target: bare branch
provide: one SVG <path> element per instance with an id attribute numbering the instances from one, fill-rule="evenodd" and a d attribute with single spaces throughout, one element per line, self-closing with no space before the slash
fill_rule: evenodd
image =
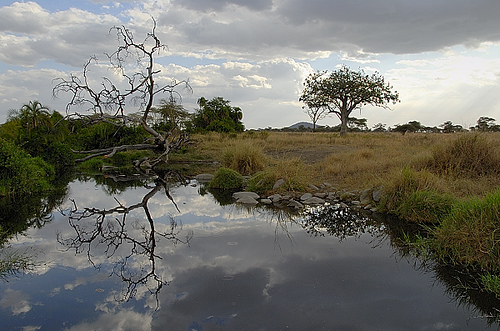
<path id="1" fill-rule="evenodd" d="M 56 97 L 61 93 L 68 93 L 72 96 L 66 107 L 67 114 L 74 107 L 82 107 L 87 111 L 91 112 L 94 120 L 115 122 L 119 120 L 122 125 L 129 123 L 135 123 L 141 126 L 154 138 L 155 146 L 135 145 L 116 146 L 109 150 L 96 152 L 86 158 L 105 155 L 112 157 L 116 152 L 129 149 L 158 149 L 166 162 L 168 154 L 171 150 L 170 145 L 171 141 L 183 142 L 170 133 L 164 136 L 147 123 L 157 95 L 167 94 L 172 98 L 172 94 L 178 94 L 177 89 L 183 84 L 189 91 L 191 89 L 187 80 L 178 81 L 173 79 L 170 84 L 161 86 L 156 83 L 156 77 L 162 72 L 155 66 L 155 56 L 166 48 L 156 34 L 156 22 L 153 18 L 153 27 L 142 42 L 137 42 L 129 29 L 124 26 L 115 26 L 110 29 L 110 33 L 116 33 L 118 45 L 115 51 L 106 55 L 108 61 L 107 66 L 111 68 L 122 77 L 125 83 L 113 80 L 109 77 L 99 77 L 101 83 L 96 85 L 95 78 L 91 77 L 91 69 L 100 65 L 98 58 L 94 55 L 85 63 L 81 77 L 72 74 L 68 79 L 58 78 L 52 94 Z M 128 107 L 141 111 L 142 115 L 139 119 L 129 114 Z M 132 62 L 135 71 L 129 72 L 129 66 Z"/>

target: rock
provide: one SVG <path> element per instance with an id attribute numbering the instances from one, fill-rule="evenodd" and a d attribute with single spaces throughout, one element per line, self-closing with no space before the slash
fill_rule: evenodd
<path id="1" fill-rule="evenodd" d="M 380 186 L 375 189 L 374 189 L 372 193 L 372 197 L 373 201 L 377 203 L 380 202 L 381 199 L 383 194 L 383 188 L 384 187 Z"/>
<path id="2" fill-rule="evenodd" d="M 363 191 L 362 192 L 360 196 L 360 204 L 363 206 L 369 205 L 371 203 L 372 199 L 372 197 L 371 190 L 367 189 Z"/>
<path id="3" fill-rule="evenodd" d="M 320 205 L 325 204 L 325 200 L 317 197 L 311 197 L 311 198 L 304 200 L 303 203 L 307 205 Z"/>
<path id="4" fill-rule="evenodd" d="M 196 176 L 195 175 L 195 179 L 199 182 L 204 183 L 211 181 L 213 179 L 214 175 L 210 174 L 200 174 Z"/>
<path id="5" fill-rule="evenodd" d="M 314 191 L 318 191 L 320 189 L 318 187 L 312 184 L 311 183 L 308 187 L 312 190 Z"/>
<path id="6" fill-rule="evenodd" d="M 284 198 L 279 194 L 274 194 L 268 197 L 271 201 L 275 203 L 280 201 Z"/>
<path id="7" fill-rule="evenodd" d="M 262 199 L 259 201 L 263 204 L 269 205 L 273 203 L 274 202 L 270 199 L 266 198 Z"/>
<path id="8" fill-rule="evenodd" d="M 347 203 L 342 202 L 339 204 L 339 207 L 342 209 L 346 209 L 350 207 L 346 204 Z"/>
<path id="9" fill-rule="evenodd" d="M 337 194 L 335 193 L 337 192 L 329 192 L 328 195 L 328 199 L 334 201 L 332 200 L 337 200 L 338 198 Z"/>
<path id="10" fill-rule="evenodd" d="M 282 186 L 285 182 L 285 180 L 283 179 L 278 179 L 273 186 L 273 190 L 275 190 Z"/>
<path id="11" fill-rule="evenodd" d="M 233 199 L 238 200 L 245 198 L 251 198 L 255 200 L 259 198 L 260 197 L 257 193 L 253 192 L 249 192 L 243 191 L 241 192 L 236 192 L 232 194 Z"/>
<path id="12" fill-rule="evenodd" d="M 304 194 L 300 197 L 300 201 L 301 200 L 303 201 L 311 198 L 314 196 L 310 193 L 306 193 Z"/>
<path id="13" fill-rule="evenodd" d="M 257 205 L 258 203 L 258 201 L 250 196 L 244 196 L 242 197 L 237 199 L 236 202 L 237 203 L 243 204 L 246 205 Z"/>
<path id="14" fill-rule="evenodd" d="M 288 207 L 297 209 L 301 209 L 305 206 L 303 204 L 297 201 L 292 199 L 292 200 L 289 201 L 287 205 Z"/>
<path id="15" fill-rule="evenodd" d="M 320 198 L 325 199 L 327 197 L 327 193 L 322 192 L 318 192 L 314 194 L 314 196 Z"/>

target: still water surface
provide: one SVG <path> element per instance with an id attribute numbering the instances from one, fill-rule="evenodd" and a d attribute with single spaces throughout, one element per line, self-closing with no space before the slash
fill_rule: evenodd
<path id="1" fill-rule="evenodd" d="M 116 191 L 90 180 L 71 182 L 65 203 L 53 212 L 53 220 L 40 229 L 32 229 L 12 242 L 13 248 L 35 252 L 39 265 L 34 273 L 0 283 L 0 317 L 2 330 L 337 330 L 473 330 L 496 329 L 496 325 L 489 326 L 483 313 L 467 304 L 460 304 L 432 271 L 424 271 L 414 259 L 400 257 L 382 225 L 367 225 L 346 233 L 340 238 L 332 235 L 316 236 L 306 231 L 300 217 L 289 218 L 285 213 L 263 209 L 249 209 L 230 204 L 222 205 L 209 193 L 199 194 L 204 191 L 196 182 L 170 187 L 169 192 L 175 204 L 154 183 Z"/>

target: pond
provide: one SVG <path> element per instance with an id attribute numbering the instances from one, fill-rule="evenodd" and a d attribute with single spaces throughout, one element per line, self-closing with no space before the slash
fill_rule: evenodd
<path id="1" fill-rule="evenodd" d="M 11 330 L 460 330 L 496 329 L 499 323 L 489 312 L 499 308 L 498 300 L 463 287 L 459 271 L 437 266 L 425 266 L 409 255 L 404 257 L 396 245 L 391 223 L 331 206 L 326 209 L 313 209 L 308 214 L 296 215 L 283 210 L 260 207 L 252 208 L 221 202 L 195 181 L 168 183 L 143 179 L 128 183 L 107 184 L 102 180 L 83 178 L 69 183 L 65 197 L 43 226 L 31 227 L 12 241 L 9 248 L 31 256 L 35 266 L 31 273 L 8 277 L 0 283 L 0 309 L 2 329 Z"/>

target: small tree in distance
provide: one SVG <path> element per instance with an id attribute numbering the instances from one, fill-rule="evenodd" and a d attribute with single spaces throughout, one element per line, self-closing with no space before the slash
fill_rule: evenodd
<path id="1" fill-rule="evenodd" d="M 344 136 L 347 132 L 348 119 L 353 110 L 360 109 L 366 105 L 388 108 L 388 104 L 400 101 L 398 92 L 392 92 L 392 86 L 384 81 L 384 77 L 377 73 L 370 75 L 365 74 L 364 70 L 353 71 L 345 66 L 329 74 L 327 71 L 318 71 L 309 75 L 304 84 L 305 87 L 299 101 L 303 101 L 308 109 L 325 109 L 330 113 L 336 114 L 339 118 L 341 122 L 341 129 L 340 134 Z"/>
<path id="2" fill-rule="evenodd" d="M 329 113 L 328 109 L 323 107 L 311 104 L 308 106 L 303 106 L 304 111 L 310 118 L 313 125 L 313 126 L 312 130 L 315 131 L 316 129 L 317 122 L 322 119 L 326 117 Z"/>

